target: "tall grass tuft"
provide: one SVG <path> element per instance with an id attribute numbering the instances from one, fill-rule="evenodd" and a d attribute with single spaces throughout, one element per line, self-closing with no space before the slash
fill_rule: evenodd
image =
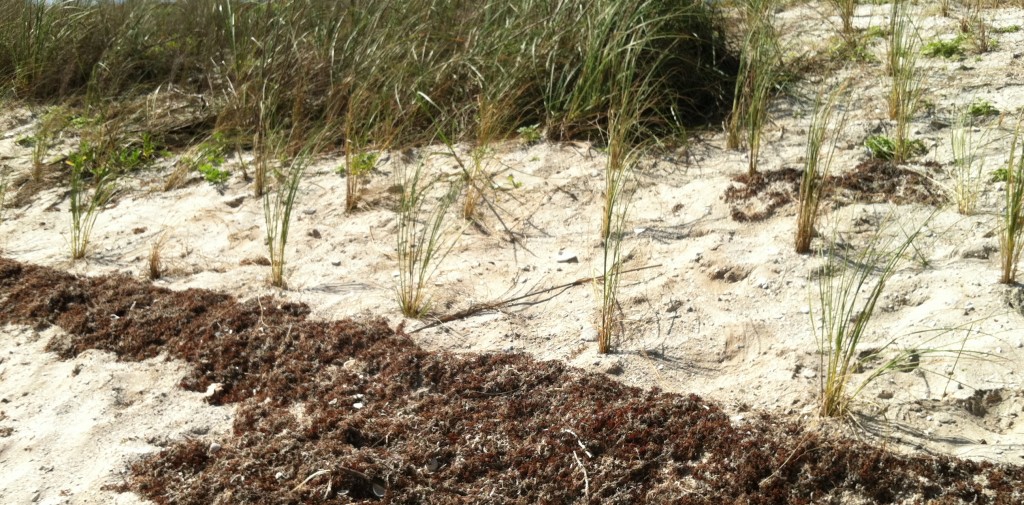
<path id="1" fill-rule="evenodd" d="M 1024 238 L 1024 145 L 1021 141 L 1022 124 L 1024 124 L 1024 113 L 1018 121 L 1011 143 L 1007 163 L 1007 178 L 1005 192 L 1005 200 L 1000 237 L 1001 283 L 1006 284 L 1015 284 Z"/>
<path id="2" fill-rule="evenodd" d="M 831 91 L 825 98 L 820 93 L 816 99 L 814 112 L 809 126 L 806 146 L 804 170 L 799 193 L 799 205 L 795 244 L 795 251 L 800 254 L 809 253 L 824 190 L 824 181 L 829 176 L 838 138 L 845 124 L 846 118 L 845 110 L 834 122 L 833 117 L 839 97 L 845 92 L 846 86 L 842 85 Z"/>
<path id="3" fill-rule="evenodd" d="M 753 175 L 757 171 L 763 126 L 767 119 L 768 103 L 772 89 L 779 83 L 781 64 L 781 53 L 778 34 L 775 27 L 775 0 L 742 0 L 745 17 L 745 32 L 740 55 L 740 67 L 735 86 L 732 108 L 727 135 L 727 148 L 738 150 L 745 136 L 748 153 L 748 172 Z"/>
<path id="4" fill-rule="evenodd" d="M 965 111 L 957 115 L 956 122 L 950 132 L 950 137 L 953 159 L 949 172 L 951 180 L 948 187 L 948 192 L 958 211 L 962 215 L 970 215 L 976 212 L 980 193 L 985 182 L 983 158 L 979 157 L 979 150 L 986 139 L 985 132 L 976 133 L 976 118 L 969 113 Z"/>
<path id="5" fill-rule="evenodd" d="M 85 149 L 70 156 L 68 163 L 71 167 L 69 192 L 71 223 L 71 237 L 70 246 L 72 259 L 77 260 L 85 257 L 91 243 L 92 232 L 98 216 L 116 192 L 116 173 L 102 165 L 94 165 L 89 157 L 91 150 Z"/>
<path id="6" fill-rule="evenodd" d="M 819 279 L 817 309 L 811 311 L 811 319 L 821 356 L 820 415 L 827 417 L 843 416 L 848 412 L 849 404 L 869 381 L 862 382 L 850 391 L 850 380 L 856 367 L 861 345 L 867 333 L 867 329 L 887 282 L 892 277 L 921 228 L 901 238 L 883 238 L 881 230 L 860 252 L 848 257 L 834 248 L 825 252 L 825 272 Z M 890 368 L 898 363 L 889 363 Z"/>
<path id="7" fill-rule="evenodd" d="M 919 52 L 920 40 L 910 12 L 911 4 L 910 0 L 895 0 L 892 4 L 890 15 L 890 25 L 888 49 L 888 68 L 891 78 L 892 84 L 888 98 L 889 117 L 897 122 L 894 136 L 895 150 L 893 158 L 896 163 L 904 163 L 914 152 L 914 147 L 909 138 L 910 122 L 920 103 L 923 76 L 917 62 Z"/>
<path id="8" fill-rule="evenodd" d="M 284 278 L 285 260 L 285 250 L 289 234 L 292 211 L 298 195 L 298 189 L 306 168 L 310 162 L 316 148 L 311 145 L 295 156 L 284 162 L 278 174 L 276 186 L 263 194 L 262 198 L 266 228 L 266 236 L 271 265 L 270 284 L 275 287 L 286 288 L 286 283 Z"/>
<path id="9" fill-rule="evenodd" d="M 447 214 L 461 191 L 460 184 L 452 182 L 436 202 L 430 203 L 434 187 L 440 182 L 437 178 L 426 179 L 424 163 L 420 162 L 413 169 L 403 168 L 401 193 L 398 211 L 398 228 L 396 236 L 396 255 L 398 263 L 398 273 L 397 298 L 403 315 L 414 318 L 422 317 L 431 311 L 431 299 L 428 289 L 428 283 L 440 263 L 456 244 L 459 234 L 453 231 L 447 222 Z"/>

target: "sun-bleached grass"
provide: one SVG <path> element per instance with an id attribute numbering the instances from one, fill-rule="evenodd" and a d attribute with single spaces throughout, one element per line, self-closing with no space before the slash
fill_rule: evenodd
<path id="1" fill-rule="evenodd" d="M 1021 138 L 1024 113 L 1018 119 L 1008 153 L 1006 170 L 1007 176 L 1005 191 L 1005 197 L 1000 230 L 1000 257 L 1001 273 L 1000 282 L 1004 284 L 1012 284 L 1016 282 L 1021 251 L 1024 247 L 1024 184 L 1024 143 Z"/>
<path id="2" fill-rule="evenodd" d="M 815 106 L 808 129 L 808 133 L 805 151 L 804 168 L 798 199 L 798 216 L 795 241 L 795 251 L 799 254 L 808 254 L 815 232 L 815 228 L 825 187 L 824 183 L 830 173 L 838 139 L 845 125 L 847 115 L 844 109 L 838 118 L 834 119 L 834 114 L 839 104 L 839 99 L 846 90 L 846 85 L 840 85 L 826 95 L 819 94 L 815 102 Z"/>

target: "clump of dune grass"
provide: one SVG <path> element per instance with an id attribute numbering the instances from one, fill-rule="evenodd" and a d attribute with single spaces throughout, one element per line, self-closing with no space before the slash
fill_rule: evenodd
<path id="1" fill-rule="evenodd" d="M 148 266 L 147 275 L 150 280 L 156 280 L 162 278 L 164 272 L 163 257 L 163 250 L 167 240 L 168 234 L 164 232 L 150 244 L 150 248 L 147 266 Z"/>
<path id="2" fill-rule="evenodd" d="M 9 183 L 8 178 L 6 173 L 0 173 L 0 224 L 1 226 L 4 222 L 6 211 L 6 196 Z"/>
<path id="3" fill-rule="evenodd" d="M 283 161 L 276 174 L 277 183 L 271 190 L 265 191 L 262 197 L 266 230 L 266 238 L 271 266 L 270 284 L 275 287 L 285 288 L 284 270 L 286 264 L 285 253 L 290 230 L 291 216 L 298 194 L 299 185 L 317 147 L 311 144 L 295 156 Z"/>
<path id="4" fill-rule="evenodd" d="M 1000 253 L 1001 273 L 1000 282 L 1004 284 L 1015 284 L 1024 238 L 1024 145 L 1021 141 L 1022 123 L 1024 123 L 1024 113 L 1017 123 L 1008 153 L 1007 166 L 1007 177 L 1005 189 L 1005 196 L 1000 235 Z"/>
<path id="5" fill-rule="evenodd" d="M 94 158 L 95 154 L 91 149 L 83 148 L 69 157 L 70 175 L 69 195 L 71 220 L 70 227 L 71 236 L 70 243 L 71 256 L 73 260 L 84 259 L 91 244 L 92 231 L 99 215 L 116 192 L 117 173 L 104 164 L 96 164 Z"/>
<path id="6" fill-rule="evenodd" d="M 401 177 L 401 192 L 397 213 L 396 256 L 398 264 L 397 297 L 401 311 L 406 317 L 420 318 L 429 313 L 432 307 L 429 289 L 429 282 L 439 265 L 456 244 L 459 233 L 452 230 L 448 220 L 448 211 L 457 199 L 461 190 L 459 182 L 452 182 L 439 198 L 432 200 L 435 187 L 443 182 L 435 177 L 431 178 L 425 172 L 424 162 L 420 162 L 411 169 L 403 167 Z"/>
<path id="7" fill-rule="evenodd" d="M 57 106 L 49 109 L 42 115 L 37 126 L 32 147 L 32 181 L 39 182 L 43 177 L 43 170 L 46 164 L 46 157 L 51 146 L 56 141 L 68 122 L 68 112 L 65 107 Z"/>
<path id="8" fill-rule="evenodd" d="M 816 99 L 814 110 L 809 127 L 805 151 L 804 169 L 798 199 L 799 205 L 795 244 L 795 251 L 800 254 L 809 253 L 824 190 L 824 182 L 829 176 L 838 138 L 845 124 L 846 116 L 845 110 L 837 119 L 833 120 L 839 97 L 846 91 L 845 85 L 841 85 L 824 96 L 820 93 Z"/>
<path id="9" fill-rule="evenodd" d="M 897 163 L 904 163 L 916 150 L 909 137 L 910 121 L 918 108 L 922 92 L 922 82 L 924 77 L 917 63 L 920 41 L 910 10 L 911 4 L 909 0 L 895 0 L 892 4 L 890 15 L 888 54 L 888 68 L 892 82 L 888 99 L 889 116 L 896 124 L 893 138 L 895 145 L 893 160 Z"/>
<path id="10" fill-rule="evenodd" d="M 957 208 L 957 212 L 963 215 L 970 215 L 976 212 L 980 193 L 985 182 L 984 160 L 979 155 L 979 151 L 983 145 L 987 143 L 986 130 L 980 130 L 977 125 L 977 117 L 972 114 L 970 107 L 965 111 L 957 113 L 955 123 L 950 131 L 950 139 L 953 159 L 948 171 L 950 181 L 946 186 L 950 198 Z"/>
<path id="11" fill-rule="evenodd" d="M 856 33 L 853 24 L 853 19 L 858 2 L 855 0 L 828 0 L 836 10 L 839 15 L 841 23 L 841 33 L 846 40 L 852 40 Z"/>
<path id="12" fill-rule="evenodd" d="M 775 27 L 775 0 L 743 0 L 744 24 L 744 37 L 740 51 L 740 67 L 735 86 L 732 108 L 727 134 L 727 148 L 738 149 L 745 137 L 748 153 L 748 171 L 751 175 L 757 172 L 762 130 L 767 118 L 769 98 L 772 90 L 778 83 L 781 73 L 781 52 L 778 33 Z"/>
<path id="13" fill-rule="evenodd" d="M 848 413 L 850 403 L 869 382 L 880 374 L 874 374 L 851 389 L 850 380 L 855 371 L 861 348 L 878 302 L 881 298 L 887 283 L 896 271 L 921 229 L 902 235 L 898 233 L 886 235 L 888 230 L 880 230 L 858 251 L 850 254 L 833 247 L 823 252 L 825 262 L 823 275 L 819 277 L 817 304 L 812 304 L 811 319 L 820 354 L 820 391 L 821 399 L 819 414 L 825 417 L 838 417 Z M 882 369 L 894 369 L 901 362 L 897 360 L 885 364 Z"/>

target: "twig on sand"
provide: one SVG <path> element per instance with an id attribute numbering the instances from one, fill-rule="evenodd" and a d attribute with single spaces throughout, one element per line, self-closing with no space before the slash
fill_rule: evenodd
<path id="1" fill-rule="evenodd" d="M 574 287 L 603 279 L 603 275 L 586 277 L 567 283 L 534 291 L 507 299 L 475 304 L 465 309 L 437 317 L 432 321 L 408 332 L 410 334 L 434 327 L 442 324 L 467 318 L 486 311 L 494 310 L 512 305 L 525 299 L 557 291 L 563 291 Z M 621 271 L 619 275 L 655 268 L 663 266 L 659 264 L 645 266 Z"/>

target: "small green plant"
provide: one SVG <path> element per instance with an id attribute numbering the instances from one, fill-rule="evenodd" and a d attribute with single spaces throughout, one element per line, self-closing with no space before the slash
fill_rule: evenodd
<path id="1" fill-rule="evenodd" d="M 344 169 L 346 176 L 346 211 L 350 212 L 355 209 L 359 201 L 359 193 L 361 184 L 376 166 L 380 156 L 378 152 L 359 151 L 351 141 L 347 150 L 346 148 L 346 163 Z"/>
<path id="2" fill-rule="evenodd" d="M 950 40 L 936 40 L 925 44 L 922 50 L 922 54 L 928 57 L 942 57 L 948 59 L 961 56 L 965 53 L 963 45 L 965 41 L 965 37 L 960 35 Z"/>
<path id="3" fill-rule="evenodd" d="M 825 252 L 825 274 L 819 278 L 816 310 L 811 310 L 811 320 L 820 353 L 821 382 L 820 387 L 821 403 L 819 412 L 822 417 L 837 417 L 847 415 L 850 403 L 877 373 L 850 390 L 850 380 L 858 364 L 861 344 L 867 333 L 867 329 L 887 282 L 892 276 L 919 232 L 920 228 L 902 238 L 883 238 L 883 230 L 878 231 L 869 243 L 852 258 L 834 248 Z M 881 368 L 894 369 L 900 363 L 891 361 Z"/>
<path id="4" fill-rule="evenodd" d="M 999 115 L 999 111 L 992 103 L 980 98 L 972 101 L 968 106 L 965 113 L 972 118 L 980 118 Z"/>
<path id="5" fill-rule="evenodd" d="M 865 140 L 864 144 L 872 158 L 889 161 L 893 160 L 897 160 L 897 153 L 901 150 L 911 156 L 923 155 L 927 153 L 927 148 L 922 141 L 917 139 L 905 142 L 901 145 L 898 141 L 884 134 L 876 134 L 870 136 Z"/>
<path id="6" fill-rule="evenodd" d="M 1007 163 L 1006 177 L 1005 200 L 1000 237 L 1001 276 L 1000 282 L 1004 284 L 1012 284 L 1016 282 L 1019 261 L 1024 244 L 1021 243 L 1024 238 L 1024 145 L 1021 141 L 1022 123 L 1024 123 L 1024 113 L 1018 121 L 1011 143 Z M 1016 152 L 1020 145 L 1021 153 Z"/>
<path id="7" fill-rule="evenodd" d="M 542 137 L 539 124 L 531 124 L 533 125 L 519 127 L 516 131 L 524 143 L 528 145 L 539 143 Z"/>
<path id="8" fill-rule="evenodd" d="M 991 182 L 1007 182 L 1009 175 L 1009 170 L 1007 166 L 1002 166 L 992 171 L 990 179 Z"/>
<path id="9" fill-rule="evenodd" d="M 428 205 L 428 198 L 438 179 L 424 180 L 423 163 L 418 163 L 414 169 L 403 168 L 401 178 L 402 189 L 398 210 L 398 229 L 396 237 L 396 255 L 398 263 L 398 273 L 397 298 L 403 315 L 417 319 L 429 313 L 432 308 L 428 285 L 439 264 L 456 244 L 459 234 L 453 232 L 446 223 L 446 215 L 462 190 L 458 184 L 453 182 L 434 205 Z"/>
<path id="10" fill-rule="evenodd" d="M 190 149 L 188 153 L 182 156 L 176 165 L 175 169 L 168 177 L 164 185 L 164 190 L 168 191 L 182 187 L 185 183 L 190 172 L 196 171 L 209 183 L 218 187 L 222 186 L 230 179 L 231 173 L 222 167 L 226 160 L 227 148 L 227 142 L 221 133 L 216 133 L 205 141 Z"/>
<path id="11" fill-rule="evenodd" d="M 1014 33 L 1021 31 L 1021 25 L 1010 25 L 1003 27 L 995 27 L 991 29 L 993 33 L 1001 34 Z"/>
<path id="12" fill-rule="evenodd" d="M 96 165 L 94 151 L 90 149 L 81 149 L 69 156 L 68 163 L 71 169 L 69 194 L 71 218 L 71 254 L 73 261 L 84 258 L 88 250 L 93 228 L 100 213 L 116 192 L 116 174 L 107 167 Z M 90 181 L 92 187 L 90 192 L 89 186 Z"/>
<path id="13" fill-rule="evenodd" d="M 814 112 L 808 130 L 808 136 L 806 145 L 804 170 L 800 188 L 798 218 L 795 245 L 795 251 L 799 254 L 807 254 L 810 249 L 824 189 L 824 182 L 829 175 L 838 137 L 844 127 L 846 119 L 845 111 L 835 123 L 833 117 L 838 97 L 845 89 L 845 85 L 833 90 L 826 99 L 819 95 L 816 100 Z"/>

